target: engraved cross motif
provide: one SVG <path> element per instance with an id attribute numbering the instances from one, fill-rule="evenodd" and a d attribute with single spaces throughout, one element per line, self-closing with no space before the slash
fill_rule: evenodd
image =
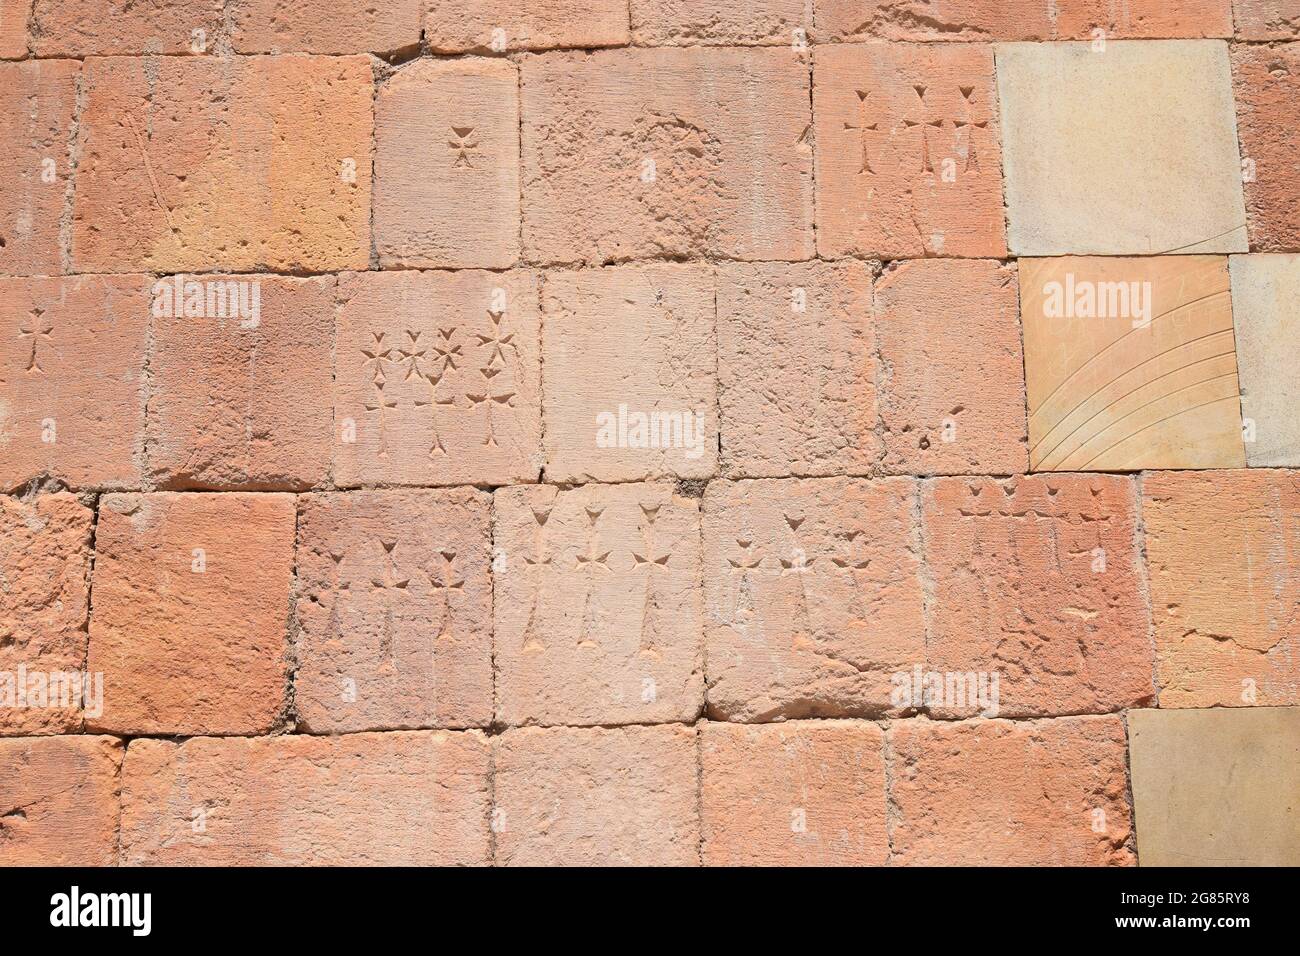
<path id="1" fill-rule="evenodd" d="M 533 546 L 534 556 L 525 556 L 524 561 L 531 580 L 530 586 L 531 598 L 528 616 L 523 633 L 522 646 L 524 650 L 539 650 L 545 647 L 538 631 L 538 610 L 543 579 L 546 571 L 552 566 L 553 556 L 545 552 L 545 527 L 550 515 L 550 509 L 539 510 L 535 507 L 532 511 L 534 521 L 533 530 Z"/>
<path id="2" fill-rule="evenodd" d="M 582 622 L 577 646 L 597 646 L 592 636 L 595 625 L 595 607 L 592 601 L 592 595 L 595 585 L 595 572 L 598 567 L 606 573 L 612 573 L 608 563 L 610 552 L 597 553 L 598 537 L 597 523 L 604 509 L 587 507 L 585 511 L 588 522 L 588 540 L 587 553 L 576 555 L 578 570 L 584 573 L 586 584 L 581 618 Z"/>
<path id="3" fill-rule="evenodd" d="M 971 120 L 971 109 L 973 104 L 974 86 L 958 86 L 963 100 L 963 106 L 965 118 L 961 120 L 954 120 L 954 125 L 960 137 L 962 129 L 967 130 L 967 151 L 964 171 L 980 170 L 973 133 L 973 129 L 986 129 L 988 125 L 988 120 L 976 121 Z"/>
<path id="4" fill-rule="evenodd" d="M 907 130 L 918 129 L 920 136 L 920 167 L 923 172 L 934 172 L 930 153 L 927 127 L 942 129 L 945 121 L 943 118 L 933 119 L 925 119 L 927 109 L 925 99 L 927 87 L 923 85 L 917 85 L 912 88 L 917 93 L 920 110 L 920 119 L 903 119 L 903 125 Z"/>
<path id="5" fill-rule="evenodd" d="M 844 123 L 844 129 L 858 131 L 860 143 L 860 165 L 859 174 L 867 173 L 874 175 L 875 171 L 870 164 L 867 134 L 871 132 L 878 132 L 878 123 L 867 123 L 867 100 L 870 95 L 871 91 L 855 91 L 858 99 L 858 125 Z"/>
<path id="6" fill-rule="evenodd" d="M 458 578 L 455 566 L 456 552 L 449 550 L 441 550 L 436 553 L 442 560 L 441 566 L 434 573 L 426 572 L 432 590 L 441 596 L 442 612 L 438 632 L 435 639 L 441 638 L 449 634 L 450 616 L 450 592 L 463 592 L 464 582 L 463 578 Z"/>
<path id="7" fill-rule="evenodd" d="M 471 161 L 471 156 L 477 156 L 476 151 L 479 145 L 479 141 L 472 138 L 476 127 L 460 126 L 451 126 L 452 138 L 448 141 L 448 145 L 455 154 L 455 158 L 452 164 L 453 168 L 476 168 Z"/>
<path id="8" fill-rule="evenodd" d="M 31 338 L 31 344 L 28 363 L 25 371 L 29 373 L 35 372 L 45 375 L 45 371 L 40 362 L 39 347 L 42 341 L 50 339 L 53 329 L 52 323 L 48 327 L 43 322 L 44 310 L 39 308 L 33 308 L 29 314 L 30 321 L 27 328 L 19 327 L 19 339 Z"/>
<path id="9" fill-rule="evenodd" d="M 410 579 L 398 577 L 393 554 L 397 543 L 396 539 L 390 542 L 379 538 L 382 561 L 382 569 L 380 575 L 371 577 L 372 588 L 383 593 L 385 597 L 384 621 L 380 639 L 380 654 L 383 659 L 391 664 L 394 660 L 393 617 L 393 594 L 405 594 Z"/>
<path id="10" fill-rule="evenodd" d="M 671 555 L 667 553 L 659 554 L 655 546 L 655 524 L 661 505 L 652 506 L 642 505 L 641 509 L 645 523 L 643 532 L 644 554 L 633 552 L 634 569 L 646 568 L 646 576 L 644 592 L 640 652 L 655 654 L 659 625 L 659 594 L 655 570 L 668 567 Z"/>

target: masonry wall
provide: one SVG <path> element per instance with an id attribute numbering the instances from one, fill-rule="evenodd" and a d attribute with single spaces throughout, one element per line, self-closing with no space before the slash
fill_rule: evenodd
<path id="1" fill-rule="evenodd" d="M 1300 862 L 1295 805 L 1300 749 L 1300 312 L 1300 3 L 1284 0 L 934 2 L 853 0 L 342 0 L 0 1 L 0 864 L 1129 864 L 1177 861 Z"/>

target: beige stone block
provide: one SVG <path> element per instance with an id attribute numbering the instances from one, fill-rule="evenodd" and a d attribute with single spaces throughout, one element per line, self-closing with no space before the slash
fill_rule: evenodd
<path id="1" fill-rule="evenodd" d="M 1253 255 L 1230 257 L 1233 317 L 1247 463 L 1251 466 L 1300 466 L 1300 418 L 1296 414 L 1296 403 L 1300 396 L 1300 285 L 1300 255 Z"/>

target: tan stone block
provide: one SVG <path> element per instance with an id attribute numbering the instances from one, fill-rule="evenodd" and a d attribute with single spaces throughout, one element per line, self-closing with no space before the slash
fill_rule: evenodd
<path id="1" fill-rule="evenodd" d="M 36 56 L 75 56 L 149 54 L 196 54 L 214 50 L 223 30 L 223 0 L 144 0 L 124 3 L 117 0 L 36 0 L 32 21 L 31 44 Z"/>
<path id="2" fill-rule="evenodd" d="M 808 104 L 809 74 L 805 52 L 772 48 L 658 48 L 550 55 L 526 59 L 522 66 L 524 246 L 528 260 L 552 263 L 608 263 L 632 258 L 705 256 L 751 260 L 803 260 L 813 255 L 812 208 L 812 150 Z"/>
<path id="3" fill-rule="evenodd" d="M 868 480 L 836 478 L 712 482 L 705 493 L 703 509 L 709 715 L 720 719 L 753 722 L 785 718 L 876 715 L 890 709 L 890 675 L 924 659 L 925 637 L 919 544 L 914 518 L 916 483 L 906 479 Z"/>
<path id="4" fill-rule="evenodd" d="M 976 473 L 1014 474 L 1025 471 L 1025 406 L 1021 341 L 1017 318 L 1015 267 L 992 261 L 932 260 L 901 263 L 876 284 L 875 321 L 880 363 L 878 398 L 888 471 L 913 474 Z"/>
<path id="5" fill-rule="evenodd" d="M 510 730 L 496 739 L 495 776 L 496 861 L 498 865 L 537 866 L 692 866 L 697 864 L 699 831 L 695 728 L 675 724 L 657 727 L 595 728 L 525 728 Z"/>
<path id="6" fill-rule="evenodd" d="M 625 0 L 425 0 L 424 38 L 432 50 L 439 53 L 474 52 L 502 53 L 523 50 L 542 50 L 560 47 L 600 47 L 626 45 L 629 41 L 628 6 Z"/>
<path id="7" fill-rule="evenodd" d="M 1293 471 L 1250 471 L 1147 474 L 1142 479 L 1142 508 L 1157 651 L 1160 706 L 1168 707 L 1283 705 L 1300 704 L 1300 482 Z"/>
<path id="8" fill-rule="evenodd" d="M 706 478 L 717 472 L 717 362 L 714 278 L 710 267 L 696 264 L 645 264 L 586 270 L 547 272 L 543 292 L 543 346 L 546 477 L 555 481 L 624 481 L 663 477 Z"/>
<path id="9" fill-rule="evenodd" d="M 291 607 L 295 513 L 294 496 L 279 494 L 158 494 L 112 494 L 101 498 L 97 526 L 88 670 L 104 674 L 104 711 L 102 717 L 87 720 L 87 727 L 128 735 L 259 734 L 269 732 L 285 704 L 286 629 Z"/>
<path id="10" fill-rule="evenodd" d="M 662 0 L 630 0 L 632 38 L 638 46 L 681 45 L 749 45 L 802 46 L 808 43 L 813 24 L 813 0 Z"/>
<path id="11" fill-rule="evenodd" d="M 917 719 L 892 724 L 886 744 L 891 773 L 891 797 L 898 814 L 892 828 L 893 861 L 904 865 L 1083 866 L 1135 864 L 1127 789 L 1125 729 L 1119 716 L 1092 716 L 1021 722 L 982 720 L 948 723 Z"/>
<path id="12" fill-rule="evenodd" d="M 1295 866 L 1300 864 L 1300 827 L 1295 826 L 1300 807 L 1300 707 L 1249 710 L 1131 711 L 1128 715 L 1133 800 L 1139 858 L 1143 866 Z"/>
<path id="13" fill-rule="evenodd" d="M 334 396 L 336 434 L 335 477 L 340 486 L 377 483 L 436 485 L 495 484 L 537 480 L 541 468 L 540 347 L 537 276 L 528 272 L 493 273 L 465 271 L 452 273 L 420 272 L 364 273 L 340 277 Z"/>
<path id="14" fill-rule="evenodd" d="M 516 66 L 503 60 L 472 59 L 440 60 L 422 59 L 394 74 L 379 90 L 376 100 L 375 243 L 382 267 L 508 267 L 519 258 L 520 218 L 518 82 Z"/>
<path id="15" fill-rule="evenodd" d="M 1260 250 L 1294 251 L 1300 248 L 1300 182 L 1297 178 L 1297 154 L 1300 150 L 1300 44 L 1261 46 L 1234 44 L 1231 52 L 1238 130 L 1243 160 L 1243 177 L 1251 247 Z M 1300 36 L 1300 3 L 1296 4 L 1295 30 Z"/>
<path id="16" fill-rule="evenodd" d="M 1300 38 L 1300 2 L 1296 0 L 1233 0 L 1233 13 L 1237 29 L 1237 38 L 1245 40 L 1287 40 Z"/>
<path id="17" fill-rule="evenodd" d="M 499 719 L 506 724 L 620 724 L 695 719 L 703 707 L 703 646 L 701 616 L 699 510 L 697 501 L 677 495 L 671 485 L 633 483 L 561 490 L 549 485 L 497 490 L 493 541 L 501 563 L 495 568 L 495 654 Z"/>
<path id="18" fill-rule="evenodd" d="M 138 740 L 131 742 L 122 773 L 122 862 L 131 865 L 283 866 L 324 865 L 436 866 L 486 864 L 489 857 L 489 745 L 479 732 L 434 732 L 357 733 L 333 738 L 292 735 L 257 738 L 198 738 L 184 741 Z"/>
<path id="19" fill-rule="evenodd" d="M 1010 252 L 1016 256 L 1089 255 L 1142 255 L 1246 251 L 1245 214 L 1227 48 L 1223 42 L 1189 40 L 1109 41 L 1099 53 L 1088 43 L 1010 43 L 995 46 Z"/>
<path id="20" fill-rule="evenodd" d="M 238 0 L 230 9 L 232 46 L 240 53 L 273 53 L 306 52 L 323 54 L 384 53 L 415 50 L 419 47 L 423 9 L 422 0 L 387 0 L 379 4 L 363 0 Z"/>
<path id="21" fill-rule="evenodd" d="M 488 726 L 493 713 L 490 497 L 471 488 L 440 491 L 368 491 L 306 495 L 301 501 L 297 556 L 298 663 L 295 684 L 295 701 L 301 729 L 310 733 L 448 726 Z"/>
<path id="22" fill-rule="evenodd" d="M 68 492 L 37 496 L 31 503 L 0 495 L 0 736 L 75 732 L 81 728 L 82 705 L 95 710 L 94 687 L 88 696 L 81 675 L 86 658 L 86 638 L 93 513 Z"/>
<path id="23" fill-rule="evenodd" d="M 705 722 L 700 736 L 702 861 L 709 866 L 883 866 L 889 855 L 886 815 L 883 735 L 878 725 L 863 721 L 792 721 L 785 723 L 747 726 Z"/>
<path id="24" fill-rule="evenodd" d="M 117 829 L 119 810 L 118 774 L 123 755 L 123 742 L 110 737 L 60 736 L 0 739 L 0 831 L 0 866 L 114 866 L 117 858 Z"/>
<path id="25" fill-rule="evenodd" d="M 322 271 L 368 267 L 373 80 L 368 57 L 184 57 L 91 59 L 86 66 L 72 232 L 72 258 L 78 271 L 201 271 L 214 268 Z"/>
<path id="26" fill-rule="evenodd" d="M 1069 258 L 1019 261 L 1021 309 L 1024 339 L 1031 468 L 1042 471 L 1094 471 L 1163 468 L 1241 467 L 1245 464 L 1227 259 L 1209 256 L 1170 256 L 1145 258 Z"/>
<path id="27" fill-rule="evenodd" d="M 874 325 L 872 320 L 871 265 L 857 262 L 728 264 L 718 270 L 717 321 L 722 466 L 727 475 L 762 477 L 867 473 L 877 464 L 881 451 L 878 427 Z"/>
<path id="28" fill-rule="evenodd" d="M 859 255 L 899 258 L 927 256 L 1006 256 L 997 106 L 994 95 L 993 50 L 985 45 L 881 44 L 820 46 L 815 53 L 814 105 L 817 145 L 816 161 L 818 252 L 823 257 Z"/>
<path id="29" fill-rule="evenodd" d="M 1241 406 L 1247 463 L 1251 466 L 1300 466 L 1300 421 L 1294 414 L 1295 396 L 1300 395 L 1300 369 L 1294 359 L 1300 352 L 1300 255 L 1253 255 L 1230 257 L 1230 268 L 1236 352 L 1242 395 Z"/>
<path id="30" fill-rule="evenodd" d="M 63 278 L 0 279 L 0 486 L 7 492 L 41 476 L 50 476 L 74 488 L 126 488 L 139 486 L 144 445 L 146 386 L 144 375 L 148 337 L 150 277 L 140 276 L 80 276 Z"/>
<path id="31" fill-rule="evenodd" d="M 986 675 L 990 697 L 996 676 L 998 699 L 989 716 L 1038 716 L 1111 711 L 1152 701 L 1152 649 L 1136 539 L 1135 492 L 1130 478 L 1064 475 L 1003 480 L 945 478 L 926 482 L 922 493 L 926 562 L 932 589 L 929 604 L 928 669 L 942 675 Z M 988 710 L 979 702 L 961 700 L 961 686 L 954 685 L 955 699 L 948 699 L 946 677 L 944 699 L 931 705 L 937 712 L 967 715 Z"/>
<path id="32" fill-rule="evenodd" d="M 0 59 L 22 59 L 28 55 L 28 37 L 29 23 L 34 0 L 0 0 Z"/>
<path id="33" fill-rule="evenodd" d="M 334 277 L 302 278 L 255 276 L 164 276 L 153 286 L 153 346 L 148 430 L 149 464 L 155 480 L 161 487 L 204 488 L 302 489 L 321 484 L 328 478 L 332 449 L 332 353 L 334 334 Z M 188 296 L 202 295 L 203 316 L 190 315 Z M 209 294 L 216 310 L 208 308 Z"/>

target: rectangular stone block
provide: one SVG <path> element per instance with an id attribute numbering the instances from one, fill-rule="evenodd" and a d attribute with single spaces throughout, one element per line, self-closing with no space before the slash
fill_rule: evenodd
<path id="1" fill-rule="evenodd" d="M 224 0 L 145 0 L 141 2 L 120 2 L 116 0 L 35 0 L 31 34 L 32 50 L 38 56 L 70 56 L 75 57 L 147 54 L 155 55 L 200 54 L 214 49 L 223 30 Z"/>
<path id="2" fill-rule="evenodd" d="M 507 724 L 611 724 L 693 720 L 703 708 L 703 647 L 701 617 L 699 503 L 676 494 L 671 485 L 630 483 L 561 490 L 549 485 L 502 489 L 496 492 L 493 542 L 499 556 L 494 575 L 498 718 Z"/>
<path id="3" fill-rule="evenodd" d="M 1246 461 L 1251 466 L 1300 466 L 1300 421 L 1294 413 L 1296 396 L 1300 395 L 1300 368 L 1294 359 L 1300 352 L 1300 255 L 1251 255 L 1230 257 L 1230 267 L 1237 364 L 1240 378 Z"/>
<path id="4" fill-rule="evenodd" d="M 34 0 L 0 0 L 0 60 L 15 59 L 24 59 L 28 54 L 28 38 L 29 22 Z"/>
<path id="5" fill-rule="evenodd" d="M 748 726 L 704 722 L 700 740 L 702 853 L 705 866 L 880 866 L 888 860 L 883 732 L 870 721 L 804 721 Z"/>
<path id="6" fill-rule="evenodd" d="M 520 216 L 518 74 L 515 66 L 505 60 L 471 59 L 421 60 L 399 71 L 380 87 L 376 100 L 376 140 L 374 216 L 375 243 L 382 267 L 508 267 L 519 258 Z"/>
<path id="7" fill-rule="evenodd" d="M 387 0 L 380 4 L 359 0 L 240 0 L 230 7 L 230 43 L 236 51 L 242 53 L 280 53 L 303 52 L 334 55 L 372 52 L 380 54 L 414 51 L 419 48 L 423 10 L 423 0 Z"/>
<path id="8" fill-rule="evenodd" d="M 690 45 L 741 45 L 806 46 L 813 27 L 813 0 L 646 0 L 629 0 L 633 43 L 639 46 Z"/>
<path id="9" fill-rule="evenodd" d="M 1158 664 L 1159 702 L 1163 708 L 1300 704 L 1300 489 L 1294 472 L 1262 470 L 1183 473 L 1151 473 L 1142 477 L 1142 508 Z"/>
<path id="10" fill-rule="evenodd" d="M 1288 40 L 1300 38 L 1300 3 L 1295 0 L 1233 0 L 1233 13 L 1236 25 L 1238 40 Z"/>
<path id="11" fill-rule="evenodd" d="M 1088 43 L 1041 44 L 1029 43 L 998 44 L 996 54 L 1010 252 L 1016 256 L 1093 255 L 1144 255 L 1246 251 L 1245 213 L 1227 48 L 1223 42 L 1188 40 L 1108 42 L 1100 53 Z"/>
<path id="12" fill-rule="evenodd" d="M 716 719 L 752 722 L 810 717 L 875 716 L 890 710 L 891 675 L 925 658 L 925 628 L 918 531 L 914 519 L 916 484 L 908 479 L 830 479 L 715 481 L 706 488 L 703 510 L 708 691 L 708 713 Z"/>
<path id="13" fill-rule="evenodd" d="M 805 52 L 771 48 L 658 48 L 550 55 L 526 59 L 522 66 L 524 249 L 530 262 L 599 264 L 637 258 L 715 257 L 751 260 L 791 260 L 812 258 L 812 150 L 808 104 L 809 74 Z M 599 196 L 599 213 L 593 215 L 592 196 Z"/>
<path id="14" fill-rule="evenodd" d="M 139 270 L 164 273 L 213 269 L 322 271 L 367 267 L 369 259 L 373 79 L 368 57 L 280 57 L 184 57 L 91 59 L 85 70 L 72 234 L 72 257 L 77 271 L 117 272 Z"/>
<path id="15" fill-rule="evenodd" d="M 336 429 L 335 480 L 342 487 L 376 483 L 433 485 L 492 484 L 537 480 L 541 467 L 541 424 L 540 341 L 537 276 L 528 272 L 405 272 L 351 274 L 340 277 L 335 356 L 334 412 Z"/>
<path id="16" fill-rule="evenodd" d="M 821 257 L 878 256 L 884 258 L 1006 256 L 997 104 L 994 97 L 993 53 L 987 45 L 881 44 L 820 45 L 815 52 L 813 101 L 816 121 L 817 246 Z"/>
<path id="17" fill-rule="evenodd" d="M 489 744 L 479 732 L 425 731 L 319 737 L 294 735 L 254 738 L 197 738 L 184 741 L 140 740 L 132 741 L 122 771 L 122 862 L 132 866 L 426 866 L 483 865 L 489 861 Z"/>
<path id="18" fill-rule="evenodd" d="M 714 278 L 710 266 L 697 264 L 655 263 L 576 271 L 549 271 L 543 289 L 543 346 L 546 477 L 561 482 L 642 480 L 665 477 L 706 478 L 717 472 L 717 358 Z"/>
<path id="19" fill-rule="evenodd" d="M 621 46 L 630 43 L 628 6 L 625 0 L 425 0 L 424 39 L 435 53 L 504 53 L 525 50 L 542 50 L 567 47 L 582 48 Z"/>
<path id="20" fill-rule="evenodd" d="M 300 499 L 297 558 L 297 663 L 295 701 L 301 730 L 316 733 L 436 727 L 488 726 L 493 712 L 490 496 L 469 488 L 441 491 L 364 491 L 307 495 Z"/>
<path id="21" fill-rule="evenodd" d="M 55 278 L 0 279 L 0 488 L 9 492 L 41 476 L 52 477 L 75 489 L 138 488 L 143 468 L 146 385 L 144 373 L 148 343 L 150 276 L 128 275 Z"/>
<path id="22" fill-rule="evenodd" d="M 88 670 L 104 674 L 103 716 L 87 720 L 87 728 L 127 735 L 265 734 L 272 729 L 285 704 L 288 671 L 286 628 L 290 615 L 296 509 L 293 496 L 281 494 L 111 494 L 101 497 L 96 531 Z"/>
<path id="23" fill-rule="evenodd" d="M 1043 716 L 1106 712 L 1150 702 L 1154 696 L 1149 620 L 1136 541 L 1136 500 L 1130 478 L 1064 475 L 1003 480 L 943 478 L 925 482 L 922 495 L 926 564 L 931 583 L 927 659 L 929 671 L 945 675 L 985 675 L 990 697 L 995 676 L 999 701 L 990 709 L 959 694 L 971 684 L 954 685 L 954 700 L 945 696 L 931 705 L 937 711 L 965 716 L 992 710 L 987 716 Z"/>
<path id="24" fill-rule="evenodd" d="M 1031 467 L 1040 471 L 1096 471 L 1159 468 L 1241 467 L 1245 464 L 1227 259 L 1213 256 L 1170 256 L 1143 258 L 1069 258 L 1019 261 Z"/>
<path id="25" fill-rule="evenodd" d="M 496 841 L 495 858 L 497 865 L 532 866 L 697 866 L 699 835 L 696 735 L 694 727 L 674 724 L 656 727 L 596 728 L 523 728 L 510 730 L 496 738 L 494 761 Z"/>
<path id="26" fill-rule="evenodd" d="M 1264 46 L 1233 44 L 1231 56 L 1246 205 L 1252 250 L 1293 251 L 1300 249 L 1300 184 L 1297 180 L 1296 154 L 1300 149 L 1300 45 L 1291 44 Z M 1300 3 L 1296 4 L 1295 30 L 1300 34 Z"/>

